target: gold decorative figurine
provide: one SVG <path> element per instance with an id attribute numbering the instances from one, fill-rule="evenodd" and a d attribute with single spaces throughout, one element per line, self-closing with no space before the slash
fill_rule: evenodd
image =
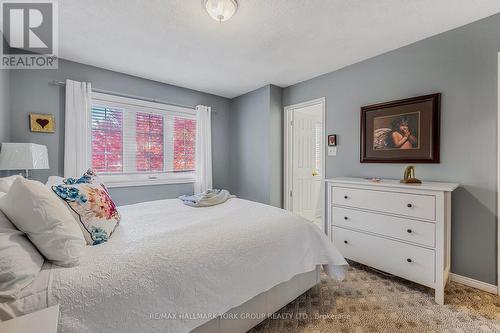
<path id="1" fill-rule="evenodd" d="M 401 183 L 410 184 L 420 184 L 423 182 L 415 177 L 415 167 L 413 166 L 409 166 L 405 169 L 404 174 L 404 179 L 400 180 Z"/>

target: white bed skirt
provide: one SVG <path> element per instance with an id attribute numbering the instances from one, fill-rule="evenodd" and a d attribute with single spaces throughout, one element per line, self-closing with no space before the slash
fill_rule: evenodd
<path id="1" fill-rule="evenodd" d="M 241 305 L 230 310 L 223 316 L 212 320 L 191 331 L 191 333 L 242 333 L 246 332 L 267 318 L 261 314 L 271 315 L 320 282 L 320 265 L 315 270 L 294 276 L 291 280 L 282 283 L 254 297 Z"/>

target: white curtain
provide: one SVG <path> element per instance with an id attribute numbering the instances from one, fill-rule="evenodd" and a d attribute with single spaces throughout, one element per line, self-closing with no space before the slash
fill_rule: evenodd
<path id="1" fill-rule="evenodd" d="M 212 160 L 211 137 L 211 107 L 200 105 L 196 107 L 196 153 L 195 157 L 196 161 L 196 181 L 194 187 L 194 193 L 200 193 L 212 188 Z"/>
<path id="2" fill-rule="evenodd" d="M 66 80 L 65 115 L 65 135 L 64 158 L 64 177 L 73 177 L 80 176 L 91 166 L 90 159 L 90 147 L 91 143 L 89 134 L 91 125 L 90 121 L 92 92 L 91 91 L 91 83 L 87 82 L 79 82 L 70 80 Z"/>

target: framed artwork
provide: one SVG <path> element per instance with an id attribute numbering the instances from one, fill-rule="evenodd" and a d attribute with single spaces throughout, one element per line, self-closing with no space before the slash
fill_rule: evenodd
<path id="1" fill-rule="evenodd" d="M 440 163 L 440 102 L 441 94 L 428 95 L 361 107 L 361 145 L 360 150 L 361 154 L 360 163 Z"/>
<path id="2" fill-rule="evenodd" d="M 49 114 L 40 114 L 30 113 L 29 117 L 30 119 L 30 129 L 32 132 L 53 133 L 55 132 L 55 120 L 53 115 Z"/>
<path id="3" fill-rule="evenodd" d="M 328 135 L 328 146 L 332 147 L 335 146 L 336 146 L 336 135 L 334 134 L 330 135 Z"/>

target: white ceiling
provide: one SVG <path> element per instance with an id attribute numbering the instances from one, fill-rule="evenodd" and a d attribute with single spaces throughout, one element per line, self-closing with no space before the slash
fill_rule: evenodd
<path id="1" fill-rule="evenodd" d="M 273 84 L 284 87 L 346 66 L 499 12 L 500 0 L 239 0 L 239 10 L 229 21 L 220 24 L 209 17 L 199 0 L 59 0 L 60 34 L 60 56 L 66 59 L 231 98 L 268 84 Z"/>

